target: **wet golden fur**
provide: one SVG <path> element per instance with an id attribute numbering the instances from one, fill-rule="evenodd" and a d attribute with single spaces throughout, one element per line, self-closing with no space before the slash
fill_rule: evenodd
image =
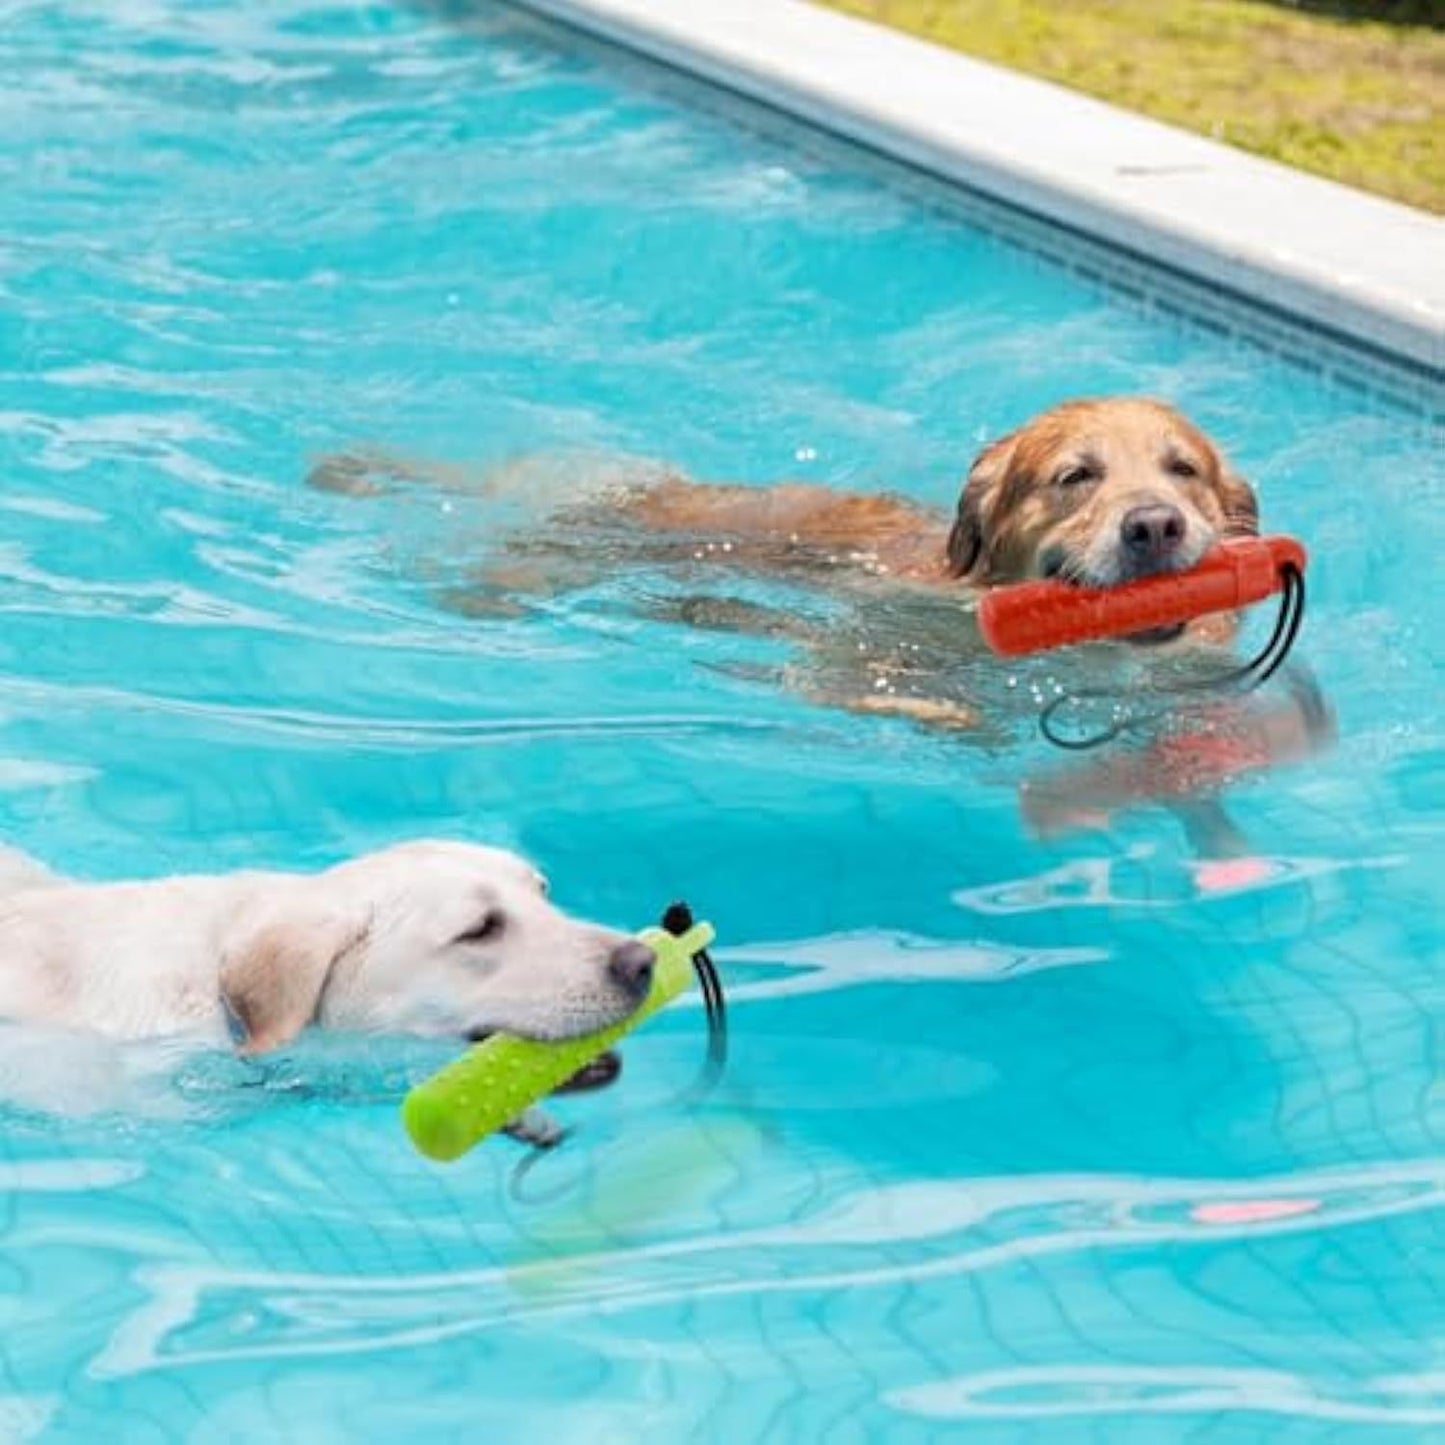
<path id="1" fill-rule="evenodd" d="M 895 496 L 848 494 L 817 486 L 788 484 L 766 489 L 665 480 L 624 501 L 621 512 L 648 530 L 732 542 L 738 564 L 783 548 L 797 554 L 826 554 L 831 566 L 849 563 L 903 580 L 943 586 L 962 581 L 979 588 L 1016 582 L 1053 572 L 1102 586 L 1121 579 L 1113 559 L 1120 519 L 1132 507 L 1164 502 L 1181 509 L 1187 522 L 1183 565 L 1190 565 L 1218 537 L 1255 531 L 1257 506 L 1252 488 L 1228 468 L 1215 444 L 1174 408 L 1145 399 L 1071 401 L 1047 411 L 984 449 L 967 475 L 952 525 L 936 513 Z"/>
<path id="2" fill-rule="evenodd" d="M 487 612 L 501 602 L 588 585 L 622 562 L 714 564 L 733 570 L 788 578 L 856 599 L 985 588 L 1052 574 L 1090 585 L 1110 585 L 1140 573 L 1191 566 L 1219 537 L 1255 532 L 1258 518 L 1254 493 L 1200 428 L 1167 404 L 1137 397 L 1070 401 L 1042 413 L 984 449 L 967 473 L 953 517 L 896 496 L 848 493 L 802 482 L 763 487 L 697 482 L 660 471 L 631 482 L 624 477 L 569 498 L 522 534 L 509 538 L 448 601 L 463 612 Z M 475 490 L 462 476 L 348 457 L 332 459 L 312 472 L 312 483 L 327 490 L 368 494 L 384 487 L 387 479 L 424 480 L 463 490 Z M 969 725 L 971 709 L 925 696 L 880 696 L 866 678 L 858 688 L 829 686 L 828 701 L 868 711 L 894 713 L 930 723 Z M 1169 553 L 1142 566 L 1120 539 L 1127 519 L 1138 508 L 1166 508 L 1176 532 Z M 797 636 L 789 618 L 742 604 L 677 612 L 691 621 L 706 612 L 719 626 Z M 1189 628 L 1196 638 L 1220 641 L 1231 635 L 1228 620 L 1208 619 Z M 605 548 L 588 541 L 601 532 L 609 539 Z"/>

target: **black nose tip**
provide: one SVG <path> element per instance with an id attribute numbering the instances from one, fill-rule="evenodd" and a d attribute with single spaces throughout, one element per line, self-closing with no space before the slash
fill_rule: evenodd
<path id="1" fill-rule="evenodd" d="M 1167 557 L 1177 550 L 1184 538 L 1186 525 L 1184 515 L 1177 507 L 1167 504 L 1152 504 L 1131 508 L 1123 517 L 1120 524 L 1120 535 L 1123 545 L 1132 556 L 1143 559 L 1159 559 Z"/>
<path id="2" fill-rule="evenodd" d="M 656 958 L 654 951 L 644 943 L 636 940 L 629 940 L 615 947 L 608 957 L 607 968 L 610 977 L 633 997 L 640 1001 L 650 989 Z"/>

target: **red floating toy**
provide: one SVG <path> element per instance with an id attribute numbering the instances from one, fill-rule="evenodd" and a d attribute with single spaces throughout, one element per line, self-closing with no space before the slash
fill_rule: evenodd
<path id="1" fill-rule="evenodd" d="M 1089 641 L 1145 632 L 1182 623 L 1207 614 L 1232 611 L 1261 601 L 1282 589 L 1290 572 L 1302 576 L 1306 565 L 1306 549 L 1295 539 L 1282 536 L 1232 538 L 1219 543 L 1192 570 L 1163 574 L 1102 588 L 1085 587 L 1059 580 L 1041 580 L 993 590 L 984 595 L 977 610 L 980 628 L 988 647 L 1003 656 L 1017 656 Z"/>

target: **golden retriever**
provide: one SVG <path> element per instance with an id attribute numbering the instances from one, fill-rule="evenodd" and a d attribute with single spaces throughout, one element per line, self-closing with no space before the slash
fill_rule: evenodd
<path id="1" fill-rule="evenodd" d="M 1050 576 L 1097 587 L 1192 566 L 1221 537 L 1256 532 L 1259 514 L 1253 488 L 1226 464 L 1218 447 L 1177 409 L 1143 397 L 1069 401 L 1044 412 L 984 449 L 970 468 L 953 517 L 899 497 L 847 493 L 808 483 L 762 487 L 698 482 L 665 473 L 582 488 L 537 523 L 499 541 L 490 556 L 447 600 L 460 610 L 482 612 L 533 595 L 584 586 L 629 563 L 727 569 L 803 583 L 859 604 L 900 634 L 881 648 L 840 640 L 833 627 L 812 628 L 781 612 L 716 597 L 673 604 L 671 614 L 694 623 L 791 637 L 812 645 L 818 666 L 791 672 L 814 696 L 851 708 L 946 725 L 970 726 L 977 715 L 966 702 L 929 695 L 918 662 L 906 667 L 895 659 L 921 646 L 908 635 L 923 614 L 896 604 L 927 594 L 951 600 L 990 587 Z M 309 481 L 321 489 L 365 496 L 399 481 L 426 480 L 466 491 L 473 487 L 462 473 L 430 471 L 366 456 L 341 456 L 316 466 Z M 1199 639 L 1228 640 L 1230 620 L 1214 618 L 1133 638 L 1137 642 L 1168 642 L 1186 631 Z M 958 646 L 957 608 L 940 622 Z M 912 670 L 908 686 L 894 685 L 902 672 Z"/>

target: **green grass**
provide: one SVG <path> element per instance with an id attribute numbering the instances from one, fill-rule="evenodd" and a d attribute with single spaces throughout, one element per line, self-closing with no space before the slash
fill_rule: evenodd
<path id="1" fill-rule="evenodd" d="M 1054 81 L 1282 162 L 1440 214 L 1445 214 L 1445 6 L 1442 0 L 1353 3 L 1348 0 L 1298 0 L 1295 4 L 1250 0 L 823 0 L 834 8 L 891 25 L 990 61 Z"/>

